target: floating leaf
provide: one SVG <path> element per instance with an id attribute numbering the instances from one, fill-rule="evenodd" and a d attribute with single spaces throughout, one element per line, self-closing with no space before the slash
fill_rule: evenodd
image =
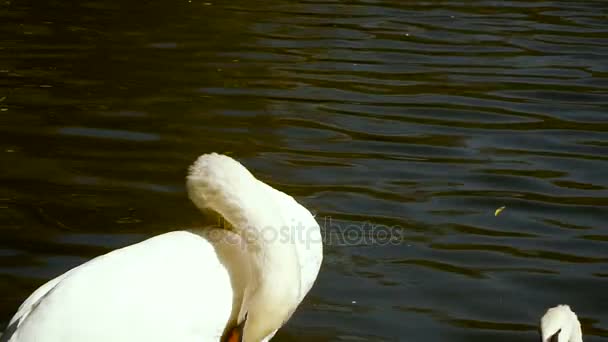
<path id="1" fill-rule="evenodd" d="M 495 216 L 498 216 L 506 207 L 507 206 L 503 206 L 495 210 Z"/>

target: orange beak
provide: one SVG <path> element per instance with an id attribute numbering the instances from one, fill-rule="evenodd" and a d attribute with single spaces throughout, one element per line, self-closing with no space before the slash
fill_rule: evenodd
<path id="1" fill-rule="evenodd" d="M 242 330 L 237 327 L 236 327 L 229 331 L 227 340 L 225 341 L 230 342 L 241 342 L 242 340 Z"/>
<path id="2" fill-rule="evenodd" d="M 243 340 L 243 331 L 245 323 L 247 319 L 247 314 L 245 314 L 245 316 L 242 322 L 236 326 L 230 329 L 222 340 L 222 342 L 242 342 Z"/>

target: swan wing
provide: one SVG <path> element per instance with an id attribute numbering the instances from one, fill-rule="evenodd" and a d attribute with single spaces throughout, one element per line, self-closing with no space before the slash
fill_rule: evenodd
<path id="1" fill-rule="evenodd" d="M 210 241 L 208 233 L 178 231 L 161 235 L 98 257 L 44 284 L 25 301 L 12 320 L 2 339 L 9 342 L 96 342 L 169 341 L 192 342 L 219 341 L 226 327 L 235 317 L 238 312 L 235 303 L 240 301 L 240 286 L 246 282 L 247 270 L 228 270 L 229 267 L 237 267 L 244 256 L 238 243 L 226 240 L 227 231 L 222 231 Z"/>

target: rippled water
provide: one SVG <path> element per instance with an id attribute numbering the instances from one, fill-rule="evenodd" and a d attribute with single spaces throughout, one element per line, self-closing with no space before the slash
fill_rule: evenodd
<path id="1" fill-rule="evenodd" d="M 64 1 L 3 0 L 0 6 L 0 274 L 0 326 L 5 324 L 23 299 L 42 282 L 94 256 L 160 232 L 195 225 L 201 217 L 184 195 L 183 180 L 187 166 L 202 152 L 229 152 L 274 186 L 292 194 L 318 215 L 326 234 L 325 262 L 315 288 L 287 326 L 278 335 L 276 341 L 536 341 L 536 323 L 546 307 L 569 302 L 581 317 L 586 341 L 608 341 L 608 26 L 608 7 L 605 1 L 413 1 L 382 0 L 326 1 L 122 1 L 116 0 Z M 496 218 L 495 208 L 507 206 Z"/>

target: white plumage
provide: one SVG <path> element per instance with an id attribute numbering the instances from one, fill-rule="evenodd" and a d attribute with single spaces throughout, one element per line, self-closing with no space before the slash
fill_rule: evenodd
<path id="1" fill-rule="evenodd" d="M 0 342 L 167 342 L 214 342 L 226 337 L 230 329 L 240 324 L 243 342 L 267 341 L 286 322 L 313 285 L 322 262 L 322 244 L 319 226 L 309 211 L 289 196 L 258 180 L 240 163 L 224 155 L 208 154 L 202 156 L 191 166 L 187 182 L 189 197 L 200 209 L 215 212 L 222 216 L 230 229 L 206 228 L 166 233 L 98 257 L 67 272 L 41 286 L 20 307 L 1 338 Z"/>
<path id="2" fill-rule="evenodd" d="M 568 305 L 558 305 L 558 306 L 548 309 L 541 319 L 540 327 L 542 342 L 583 342 L 581 326 L 579 321 L 576 315 Z"/>

